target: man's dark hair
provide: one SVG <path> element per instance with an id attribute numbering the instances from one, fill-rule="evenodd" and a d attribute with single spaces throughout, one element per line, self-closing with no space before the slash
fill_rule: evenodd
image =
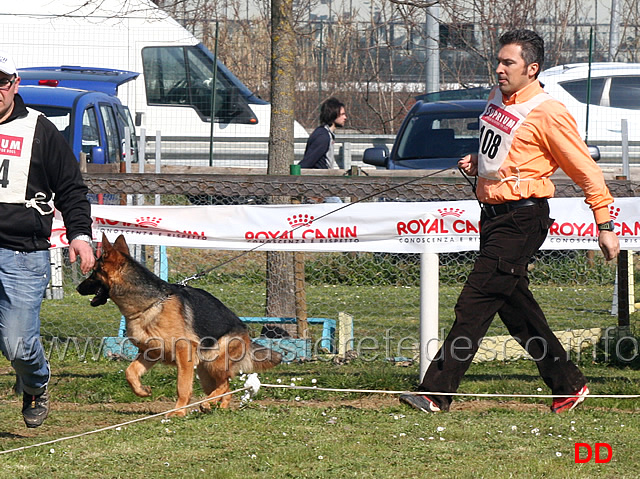
<path id="1" fill-rule="evenodd" d="M 542 69 L 544 61 L 544 41 L 536 32 L 525 29 L 518 29 L 505 32 L 499 39 L 500 48 L 506 45 L 515 44 L 520 45 L 522 50 L 522 56 L 527 66 L 533 63 L 537 63 L 539 67 L 536 78 Z"/>
<path id="2" fill-rule="evenodd" d="M 333 97 L 330 97 L 321 104 L 320 113 L 320 121 L 321 125 L 327 125 L 331 126 L 333 124 L 340 114 L 340 111 L 345 105 L 337 99 Z"/>

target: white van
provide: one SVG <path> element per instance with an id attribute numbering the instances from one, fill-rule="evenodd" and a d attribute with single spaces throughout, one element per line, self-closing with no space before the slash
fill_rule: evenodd
<path id="1" fill-rule="evenodd" d="M 213 72 L 213 54 L 195 37 L 149 0 L 102 0 L 95 2 L 80 0 L 30 0 L 25 2 L 4 2 L 0 8 L 0 46 L 14 57 L 18 68 L 72 65 L 139 72 L 140 76 L 118 87 L 118 97 L 131 111 L 138 127 L 144 127 L 148 137 L 161 131 L 163 162 L 203 165 L 209 164 L 209 137 L 213 134 L 214 166 L 265 166 L 270 125 L 270 105 L 256 96 L 218 61 L 213 102 L 212 98 Z M 294 138 L 306 138 L 309 134 L 296 122 L 294 128 Z M 253 142 L 257 138 L 265 141 L 257 145 Z M 212 133 L 211 128 L 212 113 L 215 119 Z"/>

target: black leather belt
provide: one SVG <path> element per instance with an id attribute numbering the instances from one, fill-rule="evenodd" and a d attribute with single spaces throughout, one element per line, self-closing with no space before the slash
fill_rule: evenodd
<path id="1" fill-rule="evenodd" d="M 482 210 L 486 215 L 487 217 L 492 218 L 509 212 L 515 209 L 531 206 L 547 204 L 547 198 L 528 198 L 515 201 L 511 201 L 500 204 L 493 204 L 481 203 Z"/>

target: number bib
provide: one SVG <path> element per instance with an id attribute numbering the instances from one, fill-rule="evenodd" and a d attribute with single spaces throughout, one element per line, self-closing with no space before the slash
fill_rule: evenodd
<path id="1" fill-rule="evenodd" d="M 488 101 L 484 111 L 480 117 L 480 132 L 478 160 L 478 175 L 484 178 L 492 180 L 501 180 L 499 170 L 507 157 L 517 130 L 531 111 L 542 103 L 551 97 L 546 93 L 540 93 L 526 102 L 505 106 L 502 101 L 502 95 L 497 91 L 495 97 Z"/>
<path id="2" fill-rule="evenodd" d="M 36 125 L 39 113 L 29 109 L 29 114 L 24 118 L 18 119 L 6 124 L 0 125 L 0 203 L 12 203 L 25 204 L 32 149 Z"/>

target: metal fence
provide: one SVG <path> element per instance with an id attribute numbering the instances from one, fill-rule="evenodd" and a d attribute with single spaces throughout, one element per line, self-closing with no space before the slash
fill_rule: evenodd
<path id="1" fill-rule="evenodd" d="M 209 139 L 204 137 L 188 137 L 162 136 L 162 132 L 155 133 L 147 132 L 143 129 L 138 137 L 141 144 L 145 144 L 145 160 L 151 161 L 155 160 L 157 148 L 162 150 L 162 166 L 205 166 L 229 168 L 234 167 L 266 168 L 268 163 L 268 139 L 246 137 L 226 138 L 215 138 L 211 150 Z M 337 133 L 333 151 L 339 169 L 349 170 L 352 166 L 367 167 L 362 161 L 364 150 L 373 147 L 384 147 L 391 153 L 396 135 L 371 134 Z M 604 167 L 622 167 L 625 154 L 629 165 L 636 166 L 640 163 L 640 141 L 627 141 L 624 150 L 622 141 L 597 142 L 601 154 L 600 164 Z M 306 144 L 306 138 L 296 138 L 294 142 L 294 164 L 302 160 Z"/>
<path id="2" fill-rule="evenodd" d="M 269 269 L 270 253 L 257 251 L 251 253 L 167 247 L 163 257 L 168 260 L 168 280 L 174 283 L 208 268 L 213 270 L 190 285 L 206 289 L 221 300 L 241 317 L 296 316 L 301 305 L 283 304 L 284 313 L 268 310 L 277 293 L 299 300 L 301 284 L 306 317 L 321 319 L 308 325 L 313 353 L 338 352 L 337 331 L 327 338 L 327 322 L 353 317 L 353 339 L 348 346 L 364 358 L 414 359 L 419 339 L 420 292 L 420 257 L 414 254 L 368 253 L 283 253 L 299 273 L 286 269 Z M 125 202 L 127 193 L 131 201 L 169 205 L 189 205 L 197 201 L 226 198 L 235 202 L 255 198 L 287 197 L 305 202 L 311 198 L 334 195 L 353 200 L 376 201 L 391 197 L 398 201 L 470 199 L 471 194 L 466 184 L 458 178 L 419 178 L 407 185 L 407 178 L 383 177 L 334 176 L 190 175 L 154 174 L 88 174 L 85 178 L 92 192 L 103 195 L 103 201 Z M 617 301 L 616 265 L 603 262 L 599 253 L 566 250 L 541 252 L 530 266 L 532 290 L 545 311 L 553 330 L 563 331 L 570 347 L 584 354 L 593 354 L 593 345 L 620 325 L 635 328 L 640 318 L 633 297 L 640 262 L 632 255 L 628 270 L 631 298 Z M 45 300 L 42 316 L 42 334 L 47 339 L 68 342 L 70 338 L 86 350 L 87 339 L 118 335 L 121 316 L 113 304 L 90 309 L 88 298 L 79 296 L 72 288 L 82 279 L 76 268 L 65 261 L 63 269 L 65 295 L 62 300 Z M 443 254 L 439 255 L 440 275 L 439 306 L 441 339 L 453 321 L 453 306 L 474 260 L 475 252 Z M 135 254 L 152 270 L 159 268 L 159 247 L 136 247 Z M 633 196 L 637 185 L 627 181 L 611 181 L 610 186 L 615 196 Z M 521 356 L 522 352 L 508 351 L 506 339 L 489 352 L 489 359 Z M 580 196 L 580 190 L 569 182 L 557 181 L 558 196 Z M 509 334 L 499 320 L 494 322 L 488 334 L 493 338 Z M 630 304 L 629 312 L 618 314 L 617 303 Z M 252 324 L 254 337 L 264 333 L 262 324 Z M 636 355 L 637 344 L 631 343 L 630 355 Z M 295 336 L 296 329 L 288 328 L 289 333 Z"/>

